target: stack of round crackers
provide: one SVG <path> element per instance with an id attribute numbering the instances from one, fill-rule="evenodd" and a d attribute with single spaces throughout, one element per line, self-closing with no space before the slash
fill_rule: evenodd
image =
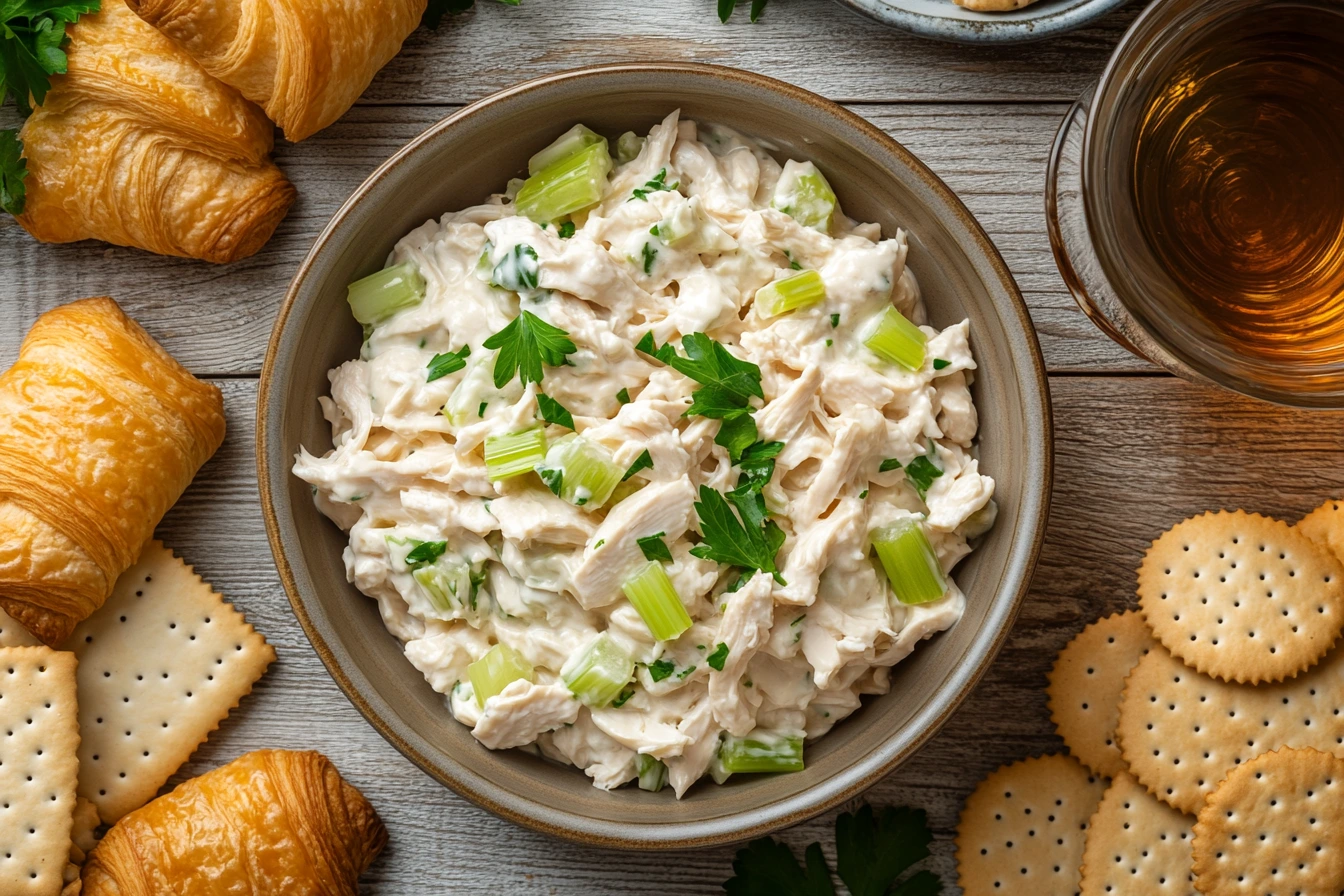
<path id="1" fill-rule="evenodd" d="M 1344 626 L 1344 503 L 1329 501 L 1295 525 L 1243 511 L 1206 513 L 1177 524 L 1152 543 L 1138 572 L 1138 608 L 1091 623 L 1062 650 L 1051 673 L 1048 693 L 1053 722 L 1071 754 L 1039 757 L 999 768 L 982 782 L 963 808 L 957 839 L 958 880 L 966 895 L 1023 893 L 1039 896 L 1146 896 L 1150 894 L 1290 896 L 1336 896 L 1344 891 L 1344 665 L 1344 647 L 1334 648 Z"/>

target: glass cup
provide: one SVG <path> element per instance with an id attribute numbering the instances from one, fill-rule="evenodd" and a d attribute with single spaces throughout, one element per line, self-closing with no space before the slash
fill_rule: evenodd
<path id="1" fill-rule="evenodd" d="M 1139 133 L 1150 99 L 1212 28 L 1224 26 L 1237 17 L 1265 17 L 1265 24 L 1279 23 L 1298 13 L 1339 17 L 1339 31 L 1329 38 L 1344 36 L 1344 6 L 1337 0 L 1158 0 L 1144 10 L 1119 43 L 1099 81 L 1072 106 L 1060 128 L 1049 160 L 1045 207 L 1051 242 L 1060 273 L 1082 310 L 1103 332 L 1132 353 L 1189 380 L 1212 383 L 1247 395 L 1286 405 L 1314 408 L 1344 408 L 1344 362 L 1326 358 L 1289 365 L 1243 350 L 1199 310 L 1198 302 L 1168 274 L 1146 240 L 1135 199 L 1135 155 Z M 1344 343 L 1344 321 L 1340 322 L 1340 340 Z"/>

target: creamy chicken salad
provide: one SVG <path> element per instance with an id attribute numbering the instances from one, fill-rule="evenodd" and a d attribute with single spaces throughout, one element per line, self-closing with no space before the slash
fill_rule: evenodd
<path id="1" fill-rule="evenodd" d="M 673 113 L 642 138 L 628 132 L 613 143 L 578 125 L 531 159 L 528 176 L 481 204 L 424 224 L 397 243 L 386 269 L 350 285 L 349 303 L 366 336 L 360 356 L 330 371 L 331 395 L 320 400 L 336 447 L 320 457 L 301 449 L 293 473 L 312 485 L 318 507 L 350 535 L 344 558 L 349 580 L 378 603 L 383 621 L 456 718 L 490 749 L 523 747 L 583 769 L 598 787 L 686 790 L 702 776 L 802 770 L 804 747 L 859 707 L 861 695 L 887 692 L 890 667 L 961 616 L 965 599 L 948 574 L 995 519 L 994 481 L 978 471 L 968 322 L 938 330 L 928 325 L 902 230 L 884 240 L 879 227 L 846 218 L 822 172 L 809 162 L 778 162 L 759 145 L 725 127 L 698 125 Z"/>

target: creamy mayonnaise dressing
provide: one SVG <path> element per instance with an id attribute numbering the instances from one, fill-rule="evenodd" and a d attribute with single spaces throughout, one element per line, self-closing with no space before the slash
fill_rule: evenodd
<path id="1" fill-rule="evenodd" d="M 330 371 L 331 396 L 320 401 L 336 447 L 321 457 L 301 450 L 293 472 L 313 486 L 318 506 L 350 535 L 344 558 L 350 582 L 378 602 L 384 624 L 458 719 L 488 748 L 528 747 L 584 769 L 598 787 L 613 788 L 635 779 L 640 753 L 662 761 L 678 797 L 711 767 L 722 736 L 797 734 L 816 739 L 859 706 L 861 695 L 887 692 L 890 667 L 961 616 L 965 599 L 950 579 L 944 598 L 915 606 L 899 603 L 869 548 L 872 529 L 919 516 L 945 572 L 970 552 L 967 540 L 992 523 L 994 481 L 980 473 L 973 445 L 978 421 L 968 388 L 975 368 L 965 320 L 940 332 L 927 325 L 903 230 L 884 240 L 878 227 L 836 215 L 828 233 L 806 227 L 770 205 L 780 178 L 794 176 L 757 145 L 724 127 L 700 127 L 673 114 L 649 133 L 636 157 L 613 168 L 602 201 L 577 218 L 568 239 L 515 213 L 506 195 L 426 223 L 398 242 L 388 263 L 412 262 L 427 281 L 426 299 L 372 328 L 360 357 Z M 701 331 L 760 368 L 765 402 L 755 413 L 760 440 L 784 442 L 763 498 L 786 538 L 777 560 L 783 584 L 761 572 L 731 593 L 739 571 L 690 554 L 701 530 L 693 504 L 702 484 L 726 493 L 739 476 L 725 449 L 714 442 L 719 420 L 683 414 L 698 383 L 634 349 L 649 330 L 659 345 Z M 498 390 L 490 377 L 496 354 L 481 344 L 517 317 L 521 308 L 564 330 L 577 348 L 568 366 L 546 367 L 542 390 L 572 412 L 578 433 L 606 447 L 623 470 L 647 450 L 652 461 L 600 508 L 578 507 L 554 495 L 534 473 L 492 484 L 482 455 L 484 440 L 539 424 L 538 385 L 514 379 Z M 635 539 L 663 532 L 673 558 L 666 570 L 694 624 L 674 641 L 656 642 L 620 584 L 644 559 Z M 560 679 L 567 662 L 604 631 L 637 662 L 632 690 L 618 706 L 583 706 Z M 925 364 L 913 373 L 882 360 L 864 345 L 865 327 L 891 303 L 928 336 Z M 417 581 L 406 559 L 412 544 L 444 540 L 474 598 L 445 609 Z M 765 319 L 751 303 L 758 289 L 799 269 L 820 271 L 827 297 L 820 304 Z M 466 669 L 499 642 L 512 648 L 534 667 L 533 681 L 517 680 L 479 706 Z M 534 248 L 539 288 L 519 294 L 490 285 L 490 273 L 521 244 Z M 884 458 L 906 464 L 924 454 L 940 472 L 922 500 L 901 467 L 879 473 Z M 469 345 L 466 368 L 427 383 L 430 358 Z M 665 221 L 695 235 L 670 247 L 649 232 Z M 631 196 L 661 171 L 672 189 Z M 654 681 L 648 666 L 670 661 L 676 672 Z M 729 649 L 718 670 L 706 658 L 720 643 Z M 569 431 L 551 424 L 552 440 Z"/>

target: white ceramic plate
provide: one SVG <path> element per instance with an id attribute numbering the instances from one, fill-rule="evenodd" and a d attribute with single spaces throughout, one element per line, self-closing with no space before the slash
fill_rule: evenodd
<path id="1" fill-rule="evenodd" d="M 1002 12 L 976 12 L 957 5 L 950 0 L 836 0 L 864 15 L 894 27 L 925 37 L 958 43 L 1020 43 L 1048 38 L 1080 27 L 1121 6 L 1127 0 L 1040 0 L 1020 9 Z"/>

